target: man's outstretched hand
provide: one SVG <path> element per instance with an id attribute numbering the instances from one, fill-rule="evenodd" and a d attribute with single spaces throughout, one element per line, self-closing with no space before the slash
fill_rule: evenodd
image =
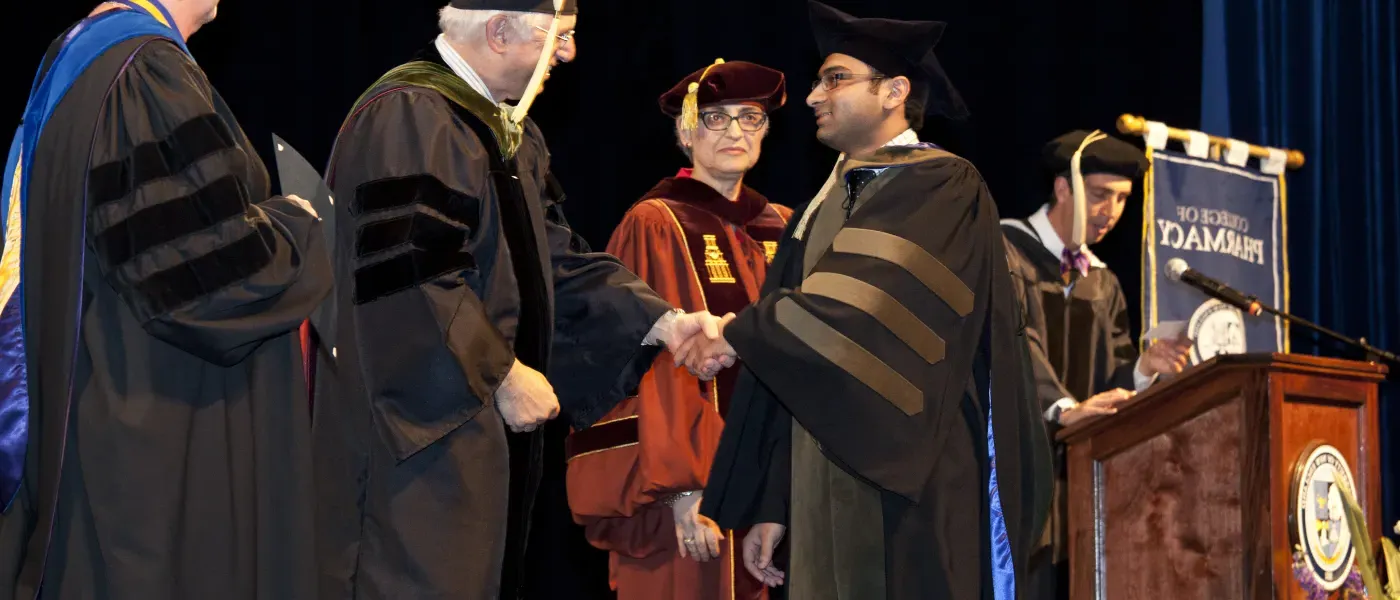
<path id="1" fill-rule="evenodd" d="M 706 329 L 699 333 L 691 336 L 676 346 L 670 348 L 674 357 L 674 364 L 678 366 L 685 365 L 692 374 L 705 381 L 713 380 L 721 370 L 733 366 L 737 358 L 736 353 L 723 337 L 723 328 L 737 316 L 731 312 L 722 318 L 716 317 L 714 336 L 710 335 L 710 330 Z"/>
<path id="2" fill-rule="evenodd" d="M 670 330 L 667 335 L 663 336 L 663 341 L 669 350 L 674 351 L 679 346 L 697 335 L 707 339 L 718 338 L 722 324 L 722 319 L 707 311 L 697 311 L 697 312 L 678 315 L 670 324 Z"/>

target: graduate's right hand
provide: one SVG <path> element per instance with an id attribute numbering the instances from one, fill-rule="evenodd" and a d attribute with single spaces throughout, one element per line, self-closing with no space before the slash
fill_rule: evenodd
<path id="1" fill-rule="evenodd" d="M 724 328 L 737 317 L 734 313 L 729 313 L 719 320 L 717 336 L 712 338 L 696 335 L 686 341 L 673 351 L 675 366 L 685 365 L 691 374 L 705 381 L 713 380 L 721 370 L 733 366 L 738 358 L 735 351 L 723 337 Z"/>
<path id="2" fill-rule="evenodd" d="M 521 363 L 517 360 L 495 393 L 496 407 L 506 425 L 514 432 L 530 432 L 559 415 L 559 403 L 550 383 L 541 373 Z"/>
<path id="3" fill-rule="evenodd" d="M 743 543 L 744 564 L 749 573 L 768 587 L 777 587 L 783 585 L 785 578 L 785 573 L 775 567 L 773 560 L 776 548 L 785 535 L 786 526 L 775 523 L 760 523 L 752 526 Z"/>

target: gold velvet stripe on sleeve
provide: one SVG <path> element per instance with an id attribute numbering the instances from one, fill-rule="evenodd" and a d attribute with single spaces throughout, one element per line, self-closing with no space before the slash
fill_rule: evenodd
<path id="1" fill-rule="evenodd" d="M 842 369 L 886 399 L 906 414 L 911 416 L 920 413 L 924 408 L 923 395 L 919 389 L 866 349 L 830 326 L 789 298 L 784 298 L 775 305 L 776 321 L 800 340 L 837 367 Z"/>
<path id="2" fill-rule="evenodd" d="M 803 283 L 801 289 L 803 293 L 822 296 L 847 304 L 866 313 L 881 323 L 930 364 L 936 364 L 945 357 L 945 342 L 921 320 L 889 294 L 865 282 L 845 275 L 828 272 L 819 272 L 811 275 Z"/>
<path id="3" fill-rule="evenodd" d="M 959 315 L 965 317 L 972 312 L 975 298 L 972 291 L 950 270 L 943 263 L 916 244 L 892 234 L 868 229 L 847 228 L 840 230 L 833 243 L 833 252 L 861 255 L 879 259 L 895 264 L 912 274 Z"/>

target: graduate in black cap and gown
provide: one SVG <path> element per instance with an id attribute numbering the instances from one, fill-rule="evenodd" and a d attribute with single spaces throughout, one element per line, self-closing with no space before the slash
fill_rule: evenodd
<path id="1" fill-rule="evenodd" d="M 337 205 L 336 289 L 324 309 L 334 311 L 336 347 L 318 349 L 315 426 L 320 594 L 324 599 L 435 598 L 474 600 L 518 597 L 523 572 L 542 578 L 551 565 L 526 565 L 524 559 L 532 506 L 544 459 L 562 464 L 562 454 L 545 457 L 540 428 L 562 410 L 575 428 L 586 428 L 635 390 L 663 344 L 672 345 L 707 328 L 712 336 L 718 319 L 707 313 L 679 314 L 614 258 L 591 251 L 568 227 L 562 212 L 563 193 L 551 174 L 544 136 L 525 115 L 553 64 L 573 60 L 576 7 L 572 0 L 455 0 L 439 14 L 443 33 L 418 59 L 389 71 L 357 101 L 340 131 L 327 173 Z"/>
<path id="2" fill-rule="evenodd" d="M 1188 342 L 1170 340 L 1154 344 L 1141 357 L 1130 329 L 1129 309 L 1118 279 L 1087 247 L 1102 240 L 1117 224 L 1134 187 L 1149 166 L 1145 154 L 1130 144 L 1099 132 L 1073 131 L 1046 144 L 1043 163 L 1054 177 L 1049 202 L 1028 218 L 1003 220 L 1009 265 L 1026 309 L 1029 343 L 1038 401 L 1052 436 L 1060 428 L 1090 417 L 1111 414 L 1160 376 L 1180 372 L 1187 363 Z M 1043 598 L 1068 598 L 1068 513 L 1064 447 L 1056 444 L 1056 492 L 1050 525 L 1031 560 L 1032 584 Z"/>
<path id="3" fill-rule="evenodd" d="M 996 208 L 977 170 L 966 160 L 918 139 L 915 130 L 925 114 L 960 119 L 966 111 L 932 52 L 944 24 L 855 18 L 812 1 L 812 23 L 825 60 L 807 104 L 816 112 L 819 141 L 844 152 L 832 180 L 786 232 L 760 300 L 727 324 L 717 345 L 726 343 L 744 364 L 700 510 L 725 528 L 753 527 L 743 542 L 745 566 L 770 585 L 787 585 L 790 599 L 1012 599 L 1043 522 L 1049 499 L 1049 447 L 1034 404 L 1020 312 L 1007 270 Z M 713 374 L 716 364 L 686 355 L 680 357 L 698 373 Z M 789 564 L 774 564 L 774 549 L 788 531 Z"/>

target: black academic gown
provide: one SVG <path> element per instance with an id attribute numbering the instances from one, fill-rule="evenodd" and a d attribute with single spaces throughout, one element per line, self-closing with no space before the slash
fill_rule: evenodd
<path id="1" fill-rule="evenodd" d="M 1080 400 L 1116 388 L 1134 389 L 1134 371 L 1139 351 L 1133 341 L 1127 303 L 1118 277 L 1102 266 L 1092 265 L 1087 276 L 1075 276 L 1074 287 L 1068 298 L 1064 295 L 1065 284 L 1060 274 L 1060 257 L 1052 255 L 1034 234 L 1012 225 L 1003 226 L 1008 247 L 1008 259 L 1019 288 L 1023 289 L 1029 328 L 1038 334 L 1041 343 L 1034 357 L 1037 393 L 1047 409 L 1057 400 L 1068 396 Z"/>
<path id="2" fill-rule="evenodd" d="M 1043 413 L 1059 399 L 1069 397 L 1080 401 L 1114 388 L 1135 389 L 1134 374 L 1139 353 L 1131 338 L 1128 308 L 1119 280 L 1109 269 L 1093 265 L 1087 276 L 1076 276 L 1069 298 L 1065 298 L 1065 284 L 1060 274 L 1061 258 L 1048 251 L 1027 223 L 1022 227 L 1003 225 L 1008 262 L 1026 312 L 1028 340 L 1036 386 L 1036 397 Z M 1033 558 L 1031 581 L 1043 598 L 1068 598 L 1068 526 L 1067 479 L 1064 446 L 1055 444 L 1056 489 L 1051 521 Z M 1056 424 L 1047 423 L 1051 437 L 1059 430 Z"/>
<path id="3" fill-rule="evenodd" d="M 475 599 L 516 598 L 523 577 L 548 578 L 552 566 L 539 561 L 522 571 L 529 515 L 543 460 L 563 465 L 562 447 L 545 446 L 539 433 L 511 440 L 493 402 L 495 391 L 515 359 L 548 375 L 571 426 L 585 428 L 634 391 L 659 350 L 640 343 L 669 306 L 611 256 L 592 252 L 568 227 L 562 212 L 563 195 L 549 172 L 549 154 L 539 129 L 528 120 L 519 153 L 507 161 L 486 119 L 496 108 L 449 73 L 453 86 L 469 97 L 476 111 L 465 109 L 430 87 L 390 82 L 376 86 L 356 105 L 341 132 L 328 171 L 338 210 L 335 309 L 338 348 L 326 349 L 318 366 L 315 411 L 321 597 L 326 599 L 429 598 Z M 422 58 L 446 69 L 435 49 Z M 558 511 L 566 511 L 559 488 Z"/>
<path id="4" fill-rule="evenodd" d="M 35 149 L 24 254 L 31 405 L 29 446 L 23 487 L 0 528 L 0 598 L 34 598 L 42 574 L 42 598 L 177 600 L 192 599 L 301 599 L 314 596 L 310 421 L 296 329 L 331 289 L 329 265 L 318 221 L 286 199 L 269 196 L 268 174 L 239 125 L 195 63 L 170 41 L 144 36 L 119 44 L 98 58 L 76 81 L 49 121 Z"/>
<path id="5" fill-rule="evenodd" d="M 728 326 L 725 335 L 745 363 L 700 510 L 724 527 L 739 529 L 761 522 L 786 522 L 789 494 L 792 418 L 814 437 L 828 459 L 881 491 L 887 597 L 892 600 L 990 598 L 987 433 L 989 386 L 1001 497 L 1017 574 L 1024 574 L 1028 554 L 1042 527 L 1049 501 L 1049 445 L 1034 408 L 1019 309 L 1006 271 L 996 209 L 980 176 L 968 162 L 944 152 L 921 150 L 901 158 L 881 154 L 883 164 L 903 162 L 880 176 L 889 180 L 854 212 L 828 252 L 804 281 L 802 274 L 806 242 L 786 233 L 770 271 L 762 299 Z M 942 352 L 921 343 L 922 355 L 881 321 L 896 318 L 893 301 L 909 310 L 906 332 L 925 326 L 945 342 Z M 832 299 L 851 289 L 850 279 L 883 291 L 890 299 Z M 961 281 L 971 296 L 952 293 Z"/>

